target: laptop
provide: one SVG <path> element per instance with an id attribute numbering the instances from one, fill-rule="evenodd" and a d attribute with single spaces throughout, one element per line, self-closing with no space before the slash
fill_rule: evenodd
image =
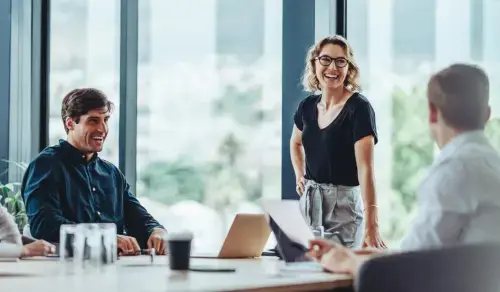
<path id="1" fill-rule="evenodd" d="M 214 253 L 193 253 L 190 257 L 197 258 L 249 258 L 260 257 L 263 251 L 271 233 L 271 231 L 265 214 L 237 214 L 231 226 L 219 251 Z"/>
<path id="2" fill-rule="evenodd" d="M 304 245 L 295 242 L 290 239 L 281 229 L 271 216 L 269 216 L 269 223 L 270 227 L 276 238 L 277 242 L 276 248 L 278 255 L 281 259 L 285 261 L 286 265 L 282 270 L 285 271 L 312 272 L 324 272 L 324 270 L 320 263 L 317 262 L 310 258 L 305 255 L 308 250 Z"/>
<path id="3" fill-rule="evenodd" d="M 263 209 L 268 212 L 269 220 L 269 225 L 276 238 L 277 244 L 276 248 L 278 255 L 286 264 L 283 270 L 286 271 L 312 272 L 325 272 L 320 263 L 305 255 L 308 250 L 309 240 L 316 238 L 313 232 L 304 220 L 299 209 L 298 201 L 292 200 L 282 200 L 280 201 L 267 201 L 263 203 Z"/>

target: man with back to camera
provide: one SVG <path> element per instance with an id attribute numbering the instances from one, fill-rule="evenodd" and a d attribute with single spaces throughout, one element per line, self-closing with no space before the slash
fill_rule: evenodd
<path id="1" fill-rule="evenodd" d="M 63 98 L 61 114 L 68 140 L 59 140 L 59 144 L 45 148 L 29 165 L 22 182 L 22 192 L 33 237 L 52 242 L 59 242 L 59 229 L 62 224 L 87 223 L 115 223 L 117 228 L 117 245 L 122 255 L 132 255 L 140 253 L 140 248 L 155 248 L 156 254 L 164 254 L 166 250 L 164 242 L 166 231 L 146 210 L 133 195 L 124 176 L 115 165 L 100 158 L 97 153 L 102 151 L 108 132 L 108 121 L 115 105 L 99 90 L 90 88 L 72 90 Z"/>
<path id="2" fill-rule="evenodd" d="M 454 64 L 433 75 L 429 81 L 427 90 L 430 128 L 432 136 L 441 150 L 429 170 L 427 177 L 423 180 L 419 189 L 419 212 L 401 244 L 401 251 L 419 250 L 465 244 L 482 243 L 500 243 L 500 234 L 498 226 L 500 219 L 500 156 L 490 144 L 484 133 L 485 125 L 490 116 L 489 95 L 489 80 L 485 72 L 477 66 L 462 64 Z M 370 258 L 380 253 L 376 250 L 351 251 L 333 243 L 313 240 L 311 246 L 310 255 L 320 261 L 328 271 L 355 274 L 361 265 Z"/>

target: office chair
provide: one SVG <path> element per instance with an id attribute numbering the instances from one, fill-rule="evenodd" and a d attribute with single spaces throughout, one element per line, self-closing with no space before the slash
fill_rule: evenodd
<path id="1" fill-rule="evenodd" d="M 382 256 L 369 260 L 363 264 L 357 274 L 354 286 L 356 291 L 361 292 L 383 291 L 388 292 L 427 292 L 438 291 L 469 292 L 473 291 L 500 292 L 500 245 L 488 244 L 476 244 L 429 250 L 409 252 Z"/>

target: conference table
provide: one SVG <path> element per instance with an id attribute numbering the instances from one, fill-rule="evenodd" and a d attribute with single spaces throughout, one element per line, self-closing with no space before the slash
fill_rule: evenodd
<path id="1" fill-rule="evenodd" d="M 170 270 L 167 256 L 157 256 L 152 261 L 148 255 L 131 257 L 122 257 L 117 260 L 116 264 L 103 267 L 86 268 L 78 272 L 69 272 L 57 258 L 38 257 L 18 260 L 14 262 L 0 262 L 0 291 L 40 291 L 63 292 L 98 291 L 112 292 L 145 291 L 151 292 L 162 291 L 331 291 L 335 288 L 350 287 L 352 283 L 352 277 L 345 275 L 286 269 L 284 262 L 275 257 L 264 257 L 252 259 L 219 259 L 191 258 L 191 267 L 211 267 L 236 269 L 232 272 L 200 272 L 192 271 L 182 272 Z"/>

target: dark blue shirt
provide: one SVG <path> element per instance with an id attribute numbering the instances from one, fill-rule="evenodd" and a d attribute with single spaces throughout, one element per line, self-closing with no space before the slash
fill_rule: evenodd
<path id="1" fill-rule="evenodd" d="M 124 176 L 116 166 L 100 158 L 96 154 L 87 162 L 85 155 L 66 141 L 60 140 L 58 145 L 47 147 L 31 162 L 24 176 L 22 184 L 22 194 L 24 199 L 31 232 L 33 237 L 55 243 L 59 242 L 59 229 L 62 224 L 83 223 L 115 223 L 119 234 L 125 234 L 135 237 L 140 245 L 144 248 L 153 228 L 163 228 L 147 211 L 132 194 Z"/>

